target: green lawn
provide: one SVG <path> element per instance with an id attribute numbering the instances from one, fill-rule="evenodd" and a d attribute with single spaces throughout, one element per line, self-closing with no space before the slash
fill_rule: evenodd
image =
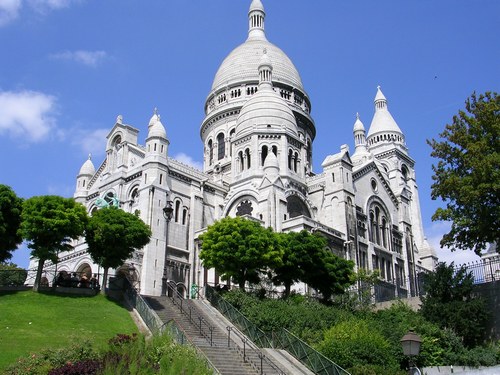
<path id="1" fill-rule="evenodd" d="M 81 342 L 85 340 L 91 341 L 95 348 L 104 347 L 108 339 L 119 333 L 134 333 L 139 331 L 126 309 L 101 295 L 90 297 L 65 296 L 35 293 L 30 291 L 16 292 L 0 292 L 0 373 L 18 358 L 40 350 L 44 348 L 62 348 L 72 343 Z"/>

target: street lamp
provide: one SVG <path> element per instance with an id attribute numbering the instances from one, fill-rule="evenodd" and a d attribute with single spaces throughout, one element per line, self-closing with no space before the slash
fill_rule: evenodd
<path id="1" fill-rule="evenodd" d="M 421 374 L 420 370 L 414 365 L 413 358 L 419 354 L 422 341 L 419 335 L 418 335 L 411 329 L 400 341 L 402 346 L 404 355 L 409 357 L 409 374 L 411 375 L 415 373 Z"/>
<path id="2" fill-rule="evenodd" d="M 174 209 L 173 208 L 173 202 L 169 200 L 166 201 L 166 205 L 163 209 L 163 215 L 167 222 L 171 222 L 170 221 L 172 218 Z"/>
<path id="3" fill-rule="evenodd" d="M 165 271 L 164 276 L 162 279 L 162 295 L 167 294 L 168 270 L 169 265 L 168 264 L 168 231 L 169 223 L 172 219 L 174 210 L 172 201 L 168 199 L 168 193 L 167 195 L 167 199 L 165 207 L 162 209 L 164 217 L 166 221 L 165 234 Z"/>

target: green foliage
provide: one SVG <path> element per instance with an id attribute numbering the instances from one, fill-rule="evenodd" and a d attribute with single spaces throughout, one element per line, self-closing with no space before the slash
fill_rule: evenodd
<path id="1" fill-rule="evenodd" d="M 211 375 L 212 372 L 192 348 L 178 345 L 167 335 L 154 337 L 147 342 L 143 336 L 120 334 L 109 342 L 108 347 L 102 351 L 96 351 L 91 342 L 83 341 L 72 345 L 68 348 L 54 350 L 47 349 L 26 358 L 21 358 L 18 362 L 7 369 L 6 375 L 39 375 L 47 374 L 52 375 L 67 374 L 110 375 L 145 375 L 154 374 L 175 375 L 184 374 Z"/>
<path id="2" fill-rule="evenodd" d="M 24 201 L 22 215 L 22 221 L 20 229 L 20 233 L 25 240 L 29 241 L 28 248 L 32 249 L 31 255 L 44 260 L 48 260 L 57 261 L 57 252 L 71 249 L 69 243 L 71 239 L 76 239 L 83 234 L 87 218 L 85 207 L 70 198 L 65 198 L 57 196 L 35 196 Z"/>
<path id="3" fill-rule="evenodd" d="M 448 328 L 452 329 L 462 338 L 465 345 L 471 347 L 480 343 L 485 331 L 488 315 L 485 305 L 484 300 L 473 294 L 473 285 L 474 279 L 471 272 L 469 274 L 464 266 L 456 271 L 453 263 L 448 266 L 444 263 L 439 263 L 435 271 L 424 276 L 424 288 L 426 293 L 422 300 L 421 312 L 424 317 L 430 321 L 434 322 L 443 328 Z"/>
<path id="4" fill-rule="evenodd" d="M 50 260 L 57 263 L 57 256 L 60 251 L 66 251 L 71 249 L 70 241 L 79 237 L 83 234 L 88 217 L 84 206 L 70 198 L 50 196 L 38 196 L 30 198 L 24 201 L 23 208 L 21 216 L 22 220 L 19 232 L 23 238 L 29 242 L 28 247 L 32 250 L 31 255 L 39 259 L 38 269 L 34 285 L 34 290 L 38 290 L 38 287 L 45 260 Z"/>
<path id="5" fill-rule="evenodd" d="M 330 351 L 334 362 L 343 365 L 335 359 L 337 349 L 346 356 L 351 350 L 351 346 L 359 347 L 360 353 L 355 352 L 349 360 L 353 362 L 348 371 L 352 374 L 375 374 L 379 375 L 399 374 L 400 368 L 406 368 L 408 361 L 403 355 L 400 339 L 412 328 L 423 340 L 420 354 L 416 359 L 419 367 L 447 365 L 451 364 L 475 366 L 480 365 L 488 366 L 495 360 L 500 363 L 500 351 L 498 346 L 479 347 L 470 350 L 464 347 L 462 340 L 452 329 L 442 329 L 436 324 L 425 319 L 421 313 L 413 310 L 403 302 L 396 303 L 387 309 L 376 311 L 368 309 L 353 309 L 349 306 L 327 306 L 304 297 L 292 295 L 286 299 L 261 299 L 239 290 L 235 290 L 224 294 L 224 298 L 239 310 L 251 321 L 266 332 L 278 331 L 282 328 L 286 328 L 312 346 Z M 392 362 L 382 363 L 370 359 L 371 346 L 383 345 L 385 358 L 390 358 Z M 330 347 L 328 339 L 335 341 L 334 345 L 341 345 L 340 349 Z M 336 327 L 337 331 L 327 339 L 326 335 Z M 361 342 L 366 335 L 368 342 Z M 372 334 L 376 339 L 370 342 Z M 382 337 L 382 344 L 377 341 Z M 359 353 L 361 359 L 356 359 Z"/>
<path id="6" fill-rule="evenodd" d="M 324 340 L 317 345 L 317 349 L 324 355 L 342 367 L 348 369 L 357 365 L 377 365 L 392 370 L 398 369 L 399 365 L 391 354 L 390 347 L 390 343 L 383 336 L 378 329 L 365 320 L 352 318 L 348 320 L 340 322 L 326 331 L 324 335 Z"/>
<path id="7" fill-rule="evenodd" d="M 312 234 L 306 230 L 298 232 L 279 233 L 280 242 L 283 252 L 282 264 L 274 269 L 274 276 L 272 279 L 275 285 L 285 285 L 285 296 L 289 296 L 291 285 L 296 282 L 303 281 L 307 278 L 308 273 L 313 272 L 317 264 L 314 260 L 318 258 L 318 254 L 324 250 L 327 243 L 326 239 L 318 234 Z"/>
<path id="8" fill-rule="evenodd" d="M 93 213 L 88 222 L 85 232 L 85 236 L 88 247 L 88 252 L 94 261 L 104 268 L 103 285 L 106 285 L 107 273 L 109 268 L 116 268 L 122 265 L 127 259 L 131 257 L 134 251 L 143 247 L 150 241 L 151 234 L 151 229 L 138 217 L 133 214 L 124 211 L 111 205 L 110 207 L 102 208 Z"/>
<path id="9" fill-rule="evenodd" d="M 0 184 L 0 263 L 4 262 L 11 258 L 11 251 L 15 250 L 22 241 L 22 236 L 17 232 L 21 224 L 21 216 L 23 200 L 17 196 L 13 190 L 8 186 Z"/>
<path id="10" fill-rule="evenodd" d="M 328 301 L 332 295 L 344 293 L 345 289 L 351 285 L 354 266 L 354 262 L 349 260 L 344 259 L 337 256 L 332 253 L 327 249 L 323 249 L 317 256 L 315 260 L 316 266 L 308 272 L 304 281 L 311 287 L 319 291 L 322 295 L 324 301 Z"/>
<path id="11" fill-rule="evenodd" d="M 15 264 L 11 263 L 0 263 L 0 286 L 18 286 L 23 285 L 27 277 L 27 271 L 19 267 Z"/>
<path id="12" fill-rule="evenodd" d="M 433 220 L 452 221 L 451 231 L 444 235 L 440 245 L 465 249 L 472 249 L 478 254 L 485 249 L 487 244 L 494 242 L 500 243 L 500 98 L 497 93 L 487 92 L 478 96 L 474 93 L 465 102 L 466 111 L 461 111 L 453 117 L 453 123 L 445 126 L 445 130 L 438 135 L 443 139 L 439 141 L 433 139 L 427 142 L 434 149 L 430 155 L 440 160 L 433 167 L 434 172 L 432 190 L 432 199 L 440 198 L 446 203 L 446 208 L 438 208 L 433 216 Z"/>
<path id="13" fill-rule="evenodd" d="M 214 268 L 226 280 L 230 279 L 244 289 L 246 282 L 258 283 L 263 272 L 270 268 L 274 268 L 281 265 L 283 252 L 279 244 L 278 237 L 270 228 L 264 228 L 257 222 L 238 217 L 234 218 L 226 217 L 210 226 L 204 234 L 199 237 L 202 242 L 202 248 L 199 256 L 205 268 Z"/>

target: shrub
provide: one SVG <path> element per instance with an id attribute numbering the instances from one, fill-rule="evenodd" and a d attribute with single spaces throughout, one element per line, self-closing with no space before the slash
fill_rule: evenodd
<path id="1" fill-rule="evenodd" d="M 382 336 L 380 332 L 365 320 L 351 318 L 334 326 L 324 333 L 324 340 L 317 345 L 317 349 L 324 355 L 342 367 L 347 368 L 362 365 L 377 365 L 389 369 L 396 370 L 400 367 L 391 354 L 389 342 Z"/>
<path id="2" fill-rule="evenodd" d="M 103 365 L 101 361 L 97 360 L 86 360 L 73 363 L 69 362 L 62 367 L 49 371 L 48 375 L 98 375 L 102 369 Z"/>

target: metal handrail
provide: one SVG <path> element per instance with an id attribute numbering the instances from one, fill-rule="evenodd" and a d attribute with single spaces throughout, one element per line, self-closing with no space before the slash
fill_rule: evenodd
<path id="1" fill-rule="evenodd" d="M 236 349 L 243 357 L 245 364 L 247 361 L 258 371 L 260 371 L 260 374 L 264 374 L 264 362 L 280 375 L 287 375 L 283 371 L 274 364 L 262 351 L 262 350 L 244 335 L 237 330 L 230 326 L 227 326 L 226 329 L 228 332 L 228 347 L 230 347 L 230 341 L 235 345 Z M 243 349 L 230 339 L 231 331 L 242 341 L 243 345 Z M 247 354 L 247 348 L 251 350 L 257 357 L 260 361 L 260 366 L 253 361 Z"/>
<path id="2" fill-rule="evenodd" d="M 207 285 L 206 290 L 208 300 L 224 315 L 234 324 L 240 328 L 244 334 L 253 339 L 251 335 L 255 332 L 259 332 L 258 338 L 259 342 L 255 341 L 258 345 L 264 343 L 277 349 L 284 349 L 307 367 L 317 374 L 324 375 L 351 375 L 345 370 L 326 357 L 321 354 L 297 337 L 284 329 L 273 332 L 273 338 L 270 338 L 250 321 L 233 306 L 222 298 L 213 288 Z M 244 327 L 240 326 L 243 321 Z"/>
<path id="3" fill-rule="evenodd" d="M 210 344 L 210 346 L 217 346 L 213 339 L 213 335 L 214 327 L 209 324 L 205 319 L 194 311 L 187 300 L 181 295 L 175 287 L 167 283 L 167 289 L 171 290 L 172 294 L 170 297 L 173 304 L 179 308 L 180 312 L 188 317 L 190 322 L 198 328 L 200 333 Z M 189 304 L 188 305 L 186 310 L 185 304 Z"/>

